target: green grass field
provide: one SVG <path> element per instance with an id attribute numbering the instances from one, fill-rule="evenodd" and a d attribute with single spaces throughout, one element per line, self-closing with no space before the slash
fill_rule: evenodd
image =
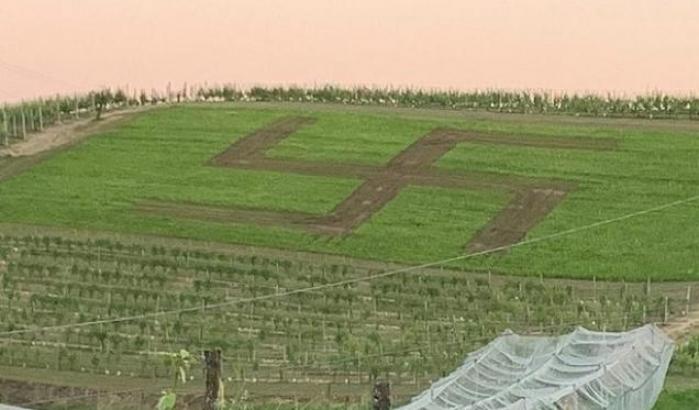
<path id="1" fill-rule="evenodd" d="M 689 391 L 673 392 L 665 392 L 658 401 L 655 408 L 657 410 L 693 410 L 699 408 L 699 390 L 687 390 Z"/>
<path id="2" fill-rule="evenodd" d="M 144 200 L 302 212 L 319 214 L 328 213 L 362 182 L 357 179 L 211 167 L 205 163 L 237 139 L 279 118 L 292 115 L 316 117 L 317 122 L 295 133 L 269 151 L 270 157 L 326 163 L 383 164 L 433 128 L 445 127 L 522 136 L 617 139 L 619 149 L 603 151 L 541 148 L 464 142 L 440 159 L 436 166 L 456 173 L 473 172 L 533 178 L 559 179 L 576 183 L 578 188 L 526 236 L 530 239 L 547 235 L 699 194 L 699 139 L 691 125 L 674 128 L 671 122 L 592 120 L 576 122 L 565 119 L 533 117 L 439 115 L 406 110 L 349 110 L 291 105 L 201 104 L 160 109 L 134 115 L 134 119 L 101 133 L 0 184 L 0 222 L 159 235 L 349 255 L 362 258 L 417 263 L 462 255 L 466 242 L 507 203 L 507 193 L 496 189 L 460 189 L 409 187 L 352 234 L 337 239 L 292 228 L 261 226 L 243 221 L 215 222 L 136 213 L 135 205 Z M 505 255 L 473 258 L 458 265 L 473 269 L 515 274 L 572 277 L 623 278 L 633 280 L 699 279 L 699 223 L 699 204 L 695 202 L 576 234 L 511 250 Z"/>

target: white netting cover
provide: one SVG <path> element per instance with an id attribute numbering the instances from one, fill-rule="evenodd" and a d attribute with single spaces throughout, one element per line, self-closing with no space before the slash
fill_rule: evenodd
<path id="1" fill-rule="evenodd" d="M 654 325 L 647 325 L 637 329 L 621 333 L 595 332 L 580 328 L 567 335 L 555 337 L 523 336 L 507 332 L 479 350 L 470 354 L 462 366 L 446 377 L 433 384 L 430 389 L 415 398 L 400 410 L 428 410 L 451 409 L 478 410 L 504 409 L 511 410 L 589 410 L 596 409 L 631 410 L 650 410 L 660 394 L 674 347 L 673 341 Z"/>

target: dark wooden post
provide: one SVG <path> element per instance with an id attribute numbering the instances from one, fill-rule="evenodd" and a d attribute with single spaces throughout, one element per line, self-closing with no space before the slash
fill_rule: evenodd
<path id="1" fill-rule="evenodd" d="M 206 410 L 214 410 L 219 399 L 221 379 L 221 350 L 216 350 L 214 351 L 205 351 L 204 356 L 206 375 L 205 379 L 206 387 L 205 403 L 203 409 Z"/>
<path id="2" fill-rule="evenodd" d="M 687 289 L 686 304 L 687 302 L 686 315 L 688 317 L 689 317 L 691 309 L 692 287 L 690 284 Z"/>
<path id="3" fill-rule="evenodd" d="M 1 111 L 2 111 L 3 133 L 3 145 L 9 145 L 9 129 L 8 118 L 6 110 L 4 106 L 3 107 Z"/>
<path id="4" fill-rule="evenodd" d="M 390 395 L 390 386 L 389 382 L 376 382 L 374 386 L 373 393 L 373 410 L 389 410 L 391 406 Z"/>

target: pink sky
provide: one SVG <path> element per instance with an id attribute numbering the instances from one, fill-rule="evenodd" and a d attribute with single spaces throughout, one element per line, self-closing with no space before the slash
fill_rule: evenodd
<path id="1" fill-rule="evenodd" d="M 108 85 L 128 85 L 132 88 L 164 88 L 169 81 L 176 85 L 184 83 L 291 84 L 305 85 L 324 84 L 433 87 L 458 89 L 511 88 L 632 93 L 660 90 L 684 94 L 699 92 L 699 2 L 691 0 L 221 0 L 3 0 L 0 13 L 0 100 L 13 100 Z"/>

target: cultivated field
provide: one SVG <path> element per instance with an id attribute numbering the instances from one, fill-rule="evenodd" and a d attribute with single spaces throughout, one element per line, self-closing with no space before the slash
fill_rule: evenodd
<path id="1" fill-rule="evenodd" d="M 421 263 L 555 233 L 696 195 L 699 176 L 699 141 L 694 123 L 614 120 L 497 117 L 485 115 L 394 110 L 349 109 L 285 105 L 206 104 L 174 107 L 138 114 L 133 120 L 100 133 L 84 143 L 1 183 L 2 222 L 160 235 L 338 254 L 377 260 Z M 668 280 L 699 278 L 699 264 L 696 260 L 699 208 L 696 202 L 492 256 L 470 259 L 458 264 L 467 269 L 526 275 Z"/>
<path id="2" fill-rule="evenodd" d="M 683 319 L 693 300 L 687 294 L 698 279 L 699 200 L 494 253 L 406 271 L 405 266 L 506 247 L 692 197 L 699 193 L 699 124 L 689 121 L 602 120 L 322 105 L 221 103 L 176 105 L 140 112 L 101 127 L 95 135 L 70 147 L 28 157 L 0 158 L 0 376 L 14 381 L 0 383 L 0 397 L 11 403 L 51 406 L 53 396 L 83 396 L 90 407 L 99 391 L 103 400 L 149 403 L 173 375 L 167 353 L 222 347 L 227 388 L 236 395 L 248 390 L 251 403 L 273 398 L 293 400 L 339 402 L 365 400 L 374 377 L 389 377 L 398 401 L 414 395 L 505 329 L 529 333 L 560 334 L 580 325 L 599 330 L 620 330 L 650 322 Z M 665 406 L 695 402 L 695 394 L 678 391 L 664 397 Z M 696 355 L 690 352 L 674 373 L 695 376 Z M 201 374 L 195 370 L 183 391 L 201 392 Z M 57 379 L 66 386 L 51 390 Z"/>
<path id="3" fill-rule="evenodd" d="M 373 377 L 390 377 L 398 400 L 423 390 L 429 381 L 453 368 L 464 356 L 505 330 L 559 334 L 580 325 L 599 330 L 624 330 L 644 323 L 664 321 L 666 297 L 669 316 L 682 315 L 686 287 L 678 284 L 594 284 L 587 282 L 507 278 L 445 270 L 424 269 L 363 281 L 380 271 L 375 267 L 298 254 L 252 254 L 247 250 L 213 252 L 194 248 L 60 237 L 2 236 L 0 251 L 2 282 L 0 308 L 4 326 L 0 332 L 0 365 L 3 373 L 37 382 L 58 371 L 64 381 L 85 373 L 107 377 L 77 384 L 89 392 L 115 384 L 140 391 L 152 394 L 172 375 L 166 355 L 184 348 L 194 352 L 213 347 L 223 348 L 229 385 L 237 391 L 244 385 L 257 401 L 269 397 L 306 400 L 321 397 L 333 400 L 362 397 Z M 45 388 L 35 392 L 2 392 L 15 403 L 46 399 Z M 61 325 L 106 320 L 90 326 L 65 327 Z M 194 389 L 201 385 L 200 373 L 192 372 Z M 310 292 L 294 294 L 294 290 L 314 287 Z"/>

